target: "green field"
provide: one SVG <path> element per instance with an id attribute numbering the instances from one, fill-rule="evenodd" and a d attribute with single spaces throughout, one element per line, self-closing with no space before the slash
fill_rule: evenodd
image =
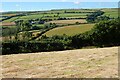
<path id="1" fill-rule="evenodd" d="M 86 15 L 89 13 L 64 13 L 65 11 L 70 12 L 75 12 L 73 11 L 78 12 L 94 12 L 95 10 L 90 9 L 92 10 L 87 9 L 89 10 L 80 9 L 76 10 L 77 9 L 62 9 L 64 10 L 60 9 L 62 10 L 54 10 L 48 11 L 38 12 L 28 13 L 30 12 L 26 13 L 29 15 L 18 17 L 14 17 L 10 19 L 3 21 L 4 22 L 14 22 L 16 20 L 24 20 L 35 19 L 43 17 L 43 19 L 57 19 L 59 17 L 72 18 L 86 18 Z M 2 16 L 12 16 L 17 14 L 19 13 L 6 13 L 2 14 Z M 57 17 L 57 13 L 59 13 L 59 14 Z M 47 14 L 44 14 L 45 13 Z"/>
<path id="2" fill-rule="evenodd" d="M 0 20 L 4 19 L 0 17 Z"/>
<path id="3" fill-rule="evenodd" d="M 64 13 L 59 15 L 61 16 L 59 17 L 68 17 L 66 18 L 76 17 L 85 18 L 87 14 L 88 13 Z"/>
<path id="4" fill-rule="evenodd" d="M 79 24 L 81 25 L 77 25 L 67 26 L 55 28 L 45 33 L 44 35 L 49 36 L 57 35 L 61 35 L 65 34 L 69 36 L 70 36 L 81 33 L 91 30 L 92 27 L 93 29 L 94 24 Z"/>
<path id="5" fill-rule="evenodd" d="M 8 19 L 2 22 L 13 22 L 18 19 L 20 18 L 18 17 L 14 17 L 10 19 Z"/>
<path id="6" fill-rule="evenodd" d="M 55 16 L 57 16 L 57 14 L 44 14 L 46 15 L 40 14 L 33 14 L 35 15 L 30 15 L 19 17 L 14 17 L 10 19 L 3 21 L 4 22 L 12 22 L 16 20 L 23 20 L 36 19 L 43 17 L 43 19 L 55 19 L 59 18 Z M 65 14 L 59 14 L 59 17 L 71 18 L 85 18 L 87 14 L 85 13 L 86 14 L 81 13 L 77 14 L 79 13 L 74 14 L 69 13 Z M 47 16 L 48 16 L 48 17 L 47 18 Z"/>
<path id="7" fill-rule="evenodd" d="M 118 9 L 104 9 L 102 10 L 106 13 L 104 15 L 108 16 L 112 18 L 117 18 L 118 16 Z"/>
<path id="8" fill-rule="evenodd" d="M 90 14 L 86 12 L 93 12 L 99 9 L 61 9 L 59 10 L 53 10 L 49 11 L 39 12 L 29 13 L 28 11 L 28 15 L 19 17 L 14 17 L 10 19 L 3 21 L 4 22 L 12 22 L 16 20 L 22 20 L 20 19 L 24 20 L 35 19 L 43 17 L 43 19 L 57 19 L 59 17 L 72 18 L 86 18 L 87 14 Z M 112 8 L 113 9 L 108 9 L 104 8 L 106 9 L 100 9 L 106 13 L 104 15 L 110 16 L 112 19 L 113 17 L 116 18 L 118 17 L 118 9 Z M 4 14 L 1 15 L 5 16 L 10 16 L 15 15 L 18 13 L 14 14 L 16 13 L 11 13 L 7 14 L 8 13 Z M 80 13 L 64 13 L 65 11 L 68 12 L 82 12 Z M 59 13 L 58 17 L 57 15 L 57 13 Z M 82 13 L 83 12 L 85 13 Z M 47 14 L 44 14 L 45 13 Z"/>

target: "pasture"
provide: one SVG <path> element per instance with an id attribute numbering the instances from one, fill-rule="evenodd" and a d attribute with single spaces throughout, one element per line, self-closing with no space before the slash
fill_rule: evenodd
<path id="1" fill-rule="evenodd" d="M 117 18 L 118 16 L 118 9 L 104 9 L 102 10 L 106 13 L 104 15 L 108 16 L 112 18 Z"/>
<path id="2" fill-rule="evenodd" d="M 76 17 L 81 18 L 86 18 L 86 15 L 89 13 L 65 13 L 58 15 L 61 17 L 65 17 L 69 18 L 73 17 L 72 18 Z"/>
<path id="3" fill-rule="evenodd" d="M 42 35 L 50 36 L 57 35 L 61 35 L 65 34 L 69 36 L 72 36 L 78 34 L 83 33 L 92 29 L 90 28 L 93 28 L 94 24 L 82 24 L 78 25 L 74 25 L 61 27 L 55 28 L 49 31 Z"/>

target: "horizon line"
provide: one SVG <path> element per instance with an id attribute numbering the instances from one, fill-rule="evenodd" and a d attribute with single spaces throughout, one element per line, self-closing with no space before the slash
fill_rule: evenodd
<path id="1" fill-rule="evenodd" d="M 62 10 L 69 9 L 67 10 L 72 9 L 77 9 L 75 10 L 80 9 L 110 9 L 117 8 L 118 9 L 120 7 L 111 7 L 109 8 L 68 8 L 56 9 L 51 9 L 41 10 L 43 9 L 39 10 L 23 10 L 17 11 L 19 10 L 11 11 L 6 11 L 0 12 L 0 13 L 9 12 L 28 12 L 41 11 L 41 12 L 45 11 L 58 10 Z"/>

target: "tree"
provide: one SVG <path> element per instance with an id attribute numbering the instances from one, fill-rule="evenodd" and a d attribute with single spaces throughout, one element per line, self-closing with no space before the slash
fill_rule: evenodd
<path id="1" fill-rule="evenodd" d="M 16 23 L 18 32 L 23 31 L 27 31 L 31 29 L 32 29 L 32 24 L 29 22 L 31 21 L 25 20 L 24 21 L 22 20 L 14 22 Z"/>
<path id="2" fill-rule="evenodd" d="M 27 41 L 27 40 L 31 39 L 32 35 L 32 33 L 27 31 L 26 31 L 22 32 L 22 34 L 23 40 Z"/>
<path id="3" fill-rule="evenodd" d="M 95 12 L 94 12 L 91 14 L 87 15 L 86 21 L 89 23 L 94 23 L 97 17 L 103 15 L 104 13 L 104 12 L 99 10 Z"/>
<path id="4" fill-rule="evenodd" d="M 58 11 L 57 16 L 58 17 L 60 13 Z"/>
<path id="5" fill-rule="evenodd" d="M 67 13 L 66 9 L 64 12 L 65 13 Z"/>

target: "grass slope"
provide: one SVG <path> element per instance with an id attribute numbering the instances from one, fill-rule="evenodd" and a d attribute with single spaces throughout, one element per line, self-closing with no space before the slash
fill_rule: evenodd
<path id="1" fill-rule="evenodd" d="M 118 76 L 118 47 L 111 47 L 107 48 L 103 48 L 87 49 L 70 50 L 66 51 L 48 52 L 35 53 L 27 54 L 20 54 L 8 55 L 0 56 L 1 59 L 2 57 L 2 73 L 5 78 L 43 78 L 63 78 L 61 77 L 70 78 L 72 77 L 77 78 L 117 78 Z"/>
<path id="2" fill-rule="evenodd" d="M 65 34 L 69 36 L 75 35 L 81 33 L 91 30 L 92 27 L 93 29 L 94 24 L 81 24 L 79 25 L 74 25 L 62 27 L 55 28 L 45 33 L 44 35 L 49 36 L 57 35 L 61 35 Z"/>

